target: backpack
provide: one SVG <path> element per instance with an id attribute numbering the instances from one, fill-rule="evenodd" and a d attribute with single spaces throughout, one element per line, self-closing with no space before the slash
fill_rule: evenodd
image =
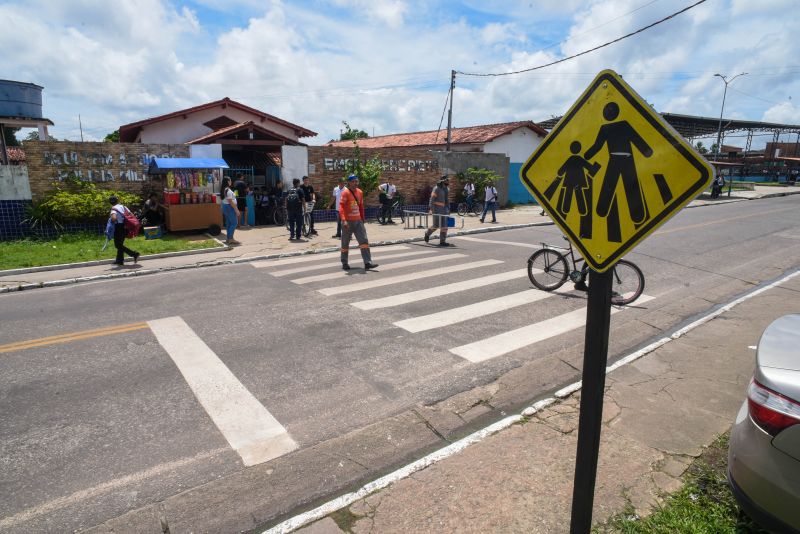
<path id="1" fill-rule="evenodd" d="M 301 206 L 299 193 L 296 188 L 289 189 L 288 195 L 286 200 L 287 204 L 287 209 L 294 211 L 299 210 Z"/>
<path id="2" fill-rule="evenodd" d="M 129 210 L 126 207 L 123 214 L 124 220 L 124 228 L 126 232 L 126 238 L 132 238 L 137 236 L 141 232 L 142 225 L 138 218 Z M 118 215 L 120 213 L 117 211 Z"/>

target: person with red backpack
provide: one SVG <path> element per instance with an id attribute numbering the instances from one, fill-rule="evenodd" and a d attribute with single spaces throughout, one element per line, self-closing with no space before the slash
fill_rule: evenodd
<path id="1" fill-rule="evenodd" d="M 110 214 L 110 222 L 113 226 L 114 230 L 113 234 L 114 244 L 117 251 L 115 265 L 124 265 L 124 253 L 132 257 L 135 263 L 137 262 L 140 254 L 137 252 L 125 247 L 124 243 L 127 233 L 125 221 L 127 216 L 134 217 L 128 208 L 121 204 L 116 196 L 112 196 L 108 199 L 112 207 Z"/>

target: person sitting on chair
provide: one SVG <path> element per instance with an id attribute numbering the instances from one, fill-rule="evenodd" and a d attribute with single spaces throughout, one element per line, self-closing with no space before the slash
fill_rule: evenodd
<path id="1" fill-rule="evenodd" d="M 161 224 L 162 220 L 161 214 L 159 210 L 160 205 L 158 201 L 156 193 L 151 193 L 145 202 L 144 206 L 143 223 L 148 226 L 156 226 Z"/>

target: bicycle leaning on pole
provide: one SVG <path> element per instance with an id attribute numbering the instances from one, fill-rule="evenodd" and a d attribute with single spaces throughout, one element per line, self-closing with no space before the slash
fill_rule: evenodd
<path id="1" fill-rule="evenodd" d="M 568 242 L 568 248 L 558 247 L 544 243 L 541 248 L 534 252 L 527 261 L 529 278 L 536 287 L 542 290 L 551 291 L 558 289 L 569 279 L 576 284 L 576 288 L 585 290 L 589 267 L 583 258 L 576 259 L 572 244 Z M 630 261 L 619 259 L 613 268 L 612 291 L 611 303 L 615 305 L 627 305 L 636 300 L 643 292 L 645 283 L 644 276 L 640 268 Z M 572 269 L 569 268 L 568 259 L 571 263 Z"/>

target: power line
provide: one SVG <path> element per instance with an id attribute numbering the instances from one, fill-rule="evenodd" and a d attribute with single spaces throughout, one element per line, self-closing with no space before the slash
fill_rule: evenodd
<path id="1" fill-rule="evenodd" d="M 457 71 L 456 72 L 465 76 L 488 77 L 497 77 L 523 73 L 544 68 L 573 59 L 600 49 L 642 32 L 673 18 L 705 2 L 707 0 L 699 0 L 698 2 L 659 20 L 653 23 L 628 34 L 585 51 L 542 65 L 516 71 L 500 73 L 472 73 Z"/>
<path id="2" fill-rule="evenodd" d="M 451 95 L 451 89 L 448 89 L 448 91 L 443 110 L 442 117 L 441 117 L 439 125 L 437 129 L 437 134 L 435 140 L 436 141 L 438 141 L 438 135 L 441 130 L 442 125 L 445 114 L 447 110 L 448 103 Z"/>

